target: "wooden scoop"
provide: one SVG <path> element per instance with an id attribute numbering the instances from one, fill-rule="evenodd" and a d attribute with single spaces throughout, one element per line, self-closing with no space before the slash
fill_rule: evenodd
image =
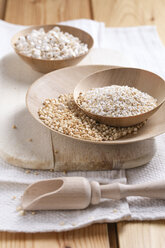
<path id="1" fill-rule="evenodd" d="M 87 208 L 91 204 L 99 204 L 101 198 L 116 199 L 120 199 L 124 198 L 128 196 L 139 196 L 152 198 L 159 199 L 165 199 L 165 180 L 160 182 L 139 184 L 137 185 L 127 185 L 119 183 L 114 183 L 110 184 L 102 185 L 95 181 L 89 182 L 86 178 L 80 177 L 61 177 L 61 178 L 39 181 L 30 185 L 25 191 L 22 198 L 22 208 L 26 210 L 60 210 L 83 209 Z"/>
<path id="2" fill-rule="evenodd" d="M 155 74 L 151 72 L 145 70 L 133 68 L 114 68 L 112 69 L 104 70 L 95 73 L 81 80 L 77 85 L 74 90 L 74 98 L 75 102 L 87 115 L 100 122 L 106 124 L 113 126 L 121 127 L 130 126 L 137 124 L 146 120 L 158 110 L 165 101 L 165 82 L 162 78 Z M 108 86 L 112 86 L 110 85 L 114 85 L 134 87 L 143 92 L 147 93 L 158 100 L 157 105 L 154 109 L 145 113 L 138 115 L 126 117 L 107 117 L 91 113 L 81 108 L 81 106 L 77 103 L 77 99 L 80 93 L 81 92 L 85 92 L 93 88 L 98 88 Z"/>

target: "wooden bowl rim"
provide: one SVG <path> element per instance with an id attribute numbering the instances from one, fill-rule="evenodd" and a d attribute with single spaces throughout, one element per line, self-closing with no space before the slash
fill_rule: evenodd
<path id="1" fill-rule="evenodd" d="M 11 44 L 16 53 L 21 56 L 29 59 L 32 60 L 40 61 L 45 62 L 58 62 L 71 61 L 84 56 L 87 55 L 92 48 L 94 44 L 94 40 L 92 36 L 87 32 L 83 30 L 69 25 L 53 24 L 49 24 L 47 25 L 32 25 L 25 29 L 21 30 L 13 35 L 11 39 Z M 91 41 L 91 45 L 92 46 L 88 47 L 88 51 L 83 54 L 82 54 L 78 56 L 64 59 L 58 60 L 41 59 L 37 58 L 30 57 L 19 52 L 19 51 L 15 46 L 15 42 L 12 40 L 16 39 L 14 38 L 20 34 L 20 37 L 22 32 L 30 30 L 29 31 L 29 32 L 33 30 L 33 29 L 37 29 L 37 30 L 41 28 L 48 27 L 52 28 L 57 26 L 58 27 L 70 27 L 74 29 L 84 33 L 88 36 L 90 37 Z"/>
<path id="2" fill-rule="evenodd" d="M 122 138 L 117 140 L 111 141 L 96 141 L 88 140 L 77 138 L 76 137 L 64 134 L 49 127 L 43 122 L 32 113 L 34 112 L 31 112 L 28 102 L 28 100 L 30 93 L 32 87 L 36 84 L 38 84 L 38 81 L 40 81 L 42 77 L 46 77 L 46 76 L 54 73 L 54 71 L 53 71 L 46 74 L 34 81 L 32 85 L 29 87 L 27 91 L 25 100 L 27 108 L 30 113 L 33 117 L 35 119 L 41 124 L 51 131 L 63 136 L 69 139 L 72 139 L 76 141 L 86 142 L 91 144 L 100 145 L 121 145 L 133 143 L 138 142 L 142 142 L 142 141 L 150 139 L 162 134 L 165 133 L 165 131 L 160 130 L 157 134 L 153 134 L 148 137 L 136 139 L 131 140 L 131 138 L 128 140 L 123 140 Z M 68 69 L 68 67 L 66 68 L 62 68 L 57 71 L 63 70 L 67 70 Z M 75 67 L 87 67 L 88 65 L 82 65 L 81 66 L 77 66 Z M 89 65 L 89 66 L 93 67 L 98 66 L 100 65 Z M 103 64 L 100 66 L 104 66 L 107 67 L 111 65 L 103 65 Z M 70 68 L 74 68 L 75 66 L 71 66 Z M 102 70 L 102 69 L 98 71 L 99 72 L 103 71 Z M 135 137 L 132 135 L 131 133 L 131 137 Z M 113 67 L 117 67 L 119 66 L 115 66 Z M 93 73 L 89 74 L 92 75 Z M 103 70 L 105 70 L 104 68 Z"/>
<path id="3" fill-rule="evenodd" d="M 104 72 L 105 71 L 109 71 L 122 69 L 139 70 L 137 71 L 149 72 L 149 73 L 154 75 L 160 79 L 165 83 L 165 80 L 161 77 L 155 73 L 152 72 L 148 70 L 132 67 L 117 67 L 115 68 L 102 70 L 91 74 L 79 81 L 74 90 L 73 97 L 74 95 L 74 100 L 76 104 L 84 113 L 88 114 L 88 112 L 81 107 L 77 102 L 77 98 L 75 96 L 75 92 L 78 85 L 85 81 L 87 79 L 95 75 L 95 74 L 99 74 Z M 133 118 L 139 117 L 152 112 L 153 111 L 157 111 L 165 101 L 165 95 L 164 98 L 156 107 L 151 110 L 141 114 L 137 115 L 128 116 L 124 117 L 111 117 L 103 116 L 98 114 L 94 114 L 90 113 L 91 115 L 92 116 L 99 117 L 109 120 L 107 119 L 119 120 Z M 116 85 L 118 85 L 117 83 Z M 144 93 L 146 93 L 145 91 Z"/>

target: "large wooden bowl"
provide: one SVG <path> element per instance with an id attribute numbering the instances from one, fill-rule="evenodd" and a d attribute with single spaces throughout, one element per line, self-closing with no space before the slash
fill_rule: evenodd
<path id="1" fill-rule="evenodd" d="M 36 120 L 46 127 L 55 132 L 61 135 L 72 139 L 90 143 L 99 144 L 126 144 L 144 140 L 149 139 L 153 137 L 161 134 L 165 132 L 165 103 L 160 108 L 147 122 L 138 132 L 136 135 L 129 135 L 122 138 L 118 140 L 112 141 L 94 141 L 84 140 L 65 135 L 50 128 L 43 123 L 39 118 L 38 114 L 38 110 L 42 105 L 43 101 L 47 98 L 57 98 L 60 94 L 64 94 L 73 92 L 75 87 L 80 80 L 89 75 L 95 72 L 100 70 L 104 70 L 110 68 L 110 66 L 100 65 L 95 66 L 95 65 L 89 66 L 78 66 L 74 67 L 66 68 L 49 73 L 40 78 L 32 84 L 27 93 L 26 100 L 27 107 L 29 111 Z"/>
<path id="2" fill-rule="evenodd" d="M 110 69 L 97 72 L 83 79 L 79 82 L 75 88 L 74 93 L 74 99 L 76 103 L 87 115 L 100 122 L 106 124 L 113 126 L 119 127 L 123 127 L 132 126 L 136 124 L 140 123 L 144 121 L 153 115 L 161 106 L 165 100 L 165 81 L 160 77 L 152 72 L 140 69 L 132 68 L 113 68 L 115 69 Z M 81 92 L 85 92 L 93 88 L 97 88 L 104 87 L 112 85 L 127 86 L 136 88 L 141 91 L 147 93 L 153 97 L 157 99 L 157 107 L 149 111 L 142 114 L 132 116 L 124 117 L 107 117 L 91 113 L 82 108 L 77 102 L 77 99 L 80 93 Z"/>
<path id="3" fill-rule="evenodd" d="M 74 27 L 62 25 L 58 25 L 54 24 L 55 25 L 46 25 L 32 26 L 17 33 L 12 37 L 11 42 L 12 45 L 16 53 L 28 64 L 35 70 L 43 73 L 47 73 L 57 69 L 60 69 L 66 67 L 75 65 L 79 63 L 89 52 L 92 47 L 94 42 L 92 36 L 86 32 L 80 29 Z M 20 36 L 24 36 L 28 34 L 34 29 L 39 30 L 37 29 L 44 28 L 45 32 L 47 32 L 53 28 L 53 27 L 57 26 L 60 27 L 61 31 L 70 33 L 74 36 L 79 38 L 82 42 L 88 45 L 88 52 L 82 55 L 72 58 L 60 60 L 49 60 L 32 58 L 22 54 L 16 49 L 15 44 L 18 39 Z"/>

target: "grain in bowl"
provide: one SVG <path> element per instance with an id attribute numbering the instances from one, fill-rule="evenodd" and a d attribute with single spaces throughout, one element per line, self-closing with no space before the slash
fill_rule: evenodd
<path id="1" fill-rule="evenodd" d="M 80 92 L 77 100 L 77 104 L 83 109 L 88 112 L 96 115 L 100 115 L 106 117 L 127 117 L 139 115 L 145 113 L 154 109 L 157 105 L 157 100 L 148 94 L 141 91 L 133 87 L 116 85 L 113 85 L 100 88 L 94 88 L 89 90 L 85 92 Z"/>
<path id="2" fill-rule="evenodd" d="M 39 30 L 34 29 L 26 35 L 21 35 L 14 44 L 15 47 L 18 52 L 23 55 L 37 59 L 50 60 L 60 60 L 72 58 L 82 55 L 86 54 L 88 51 L 88 45 L 81 42 L 79 38 L 74 36 L 70 33 L 61 31 L 60 27 L 56 26 L 47 32 L 45 32 L 44 28 L 37 29 Z"/>

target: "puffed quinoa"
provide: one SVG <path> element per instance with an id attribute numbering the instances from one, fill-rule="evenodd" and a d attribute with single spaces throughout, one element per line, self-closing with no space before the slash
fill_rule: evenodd
<path id="1" fill-rule="evenodd" d="M 21 205 L 20 207 L 19 205 L 16 209 L 16 211 L 21 211 L 22 209 Z"/>
<path id="2" fill-rule="evenodd" d="M 60 95 L 57 99 L 46 99 L 43 103 L 43 105 L 38 111 L 39 118 L 49 127 L 53 129 L 66 135 L 68 135 L 86 140 L 99 141 L 110 141 L 118 139 L 129 134 L 134 133 L 134 129 L 138 130 L 145 124 L 143 123 L 138 124 L 135 126 L 118 128 L 120 127 L 114 127 L 96 122 L 95 120 L 89 117 L 80 109 L 76 105 L 73 98 L 73 94 L 68 94 L 64 95 Z"/>
<path id="3" fill-rule="evenodd" d="M 60 222 L 59 224 L 60 226 L 64 226 L 65 224 L 65 222 Z"/>
<path id="4" fill-rule="evenodd" d="M 38 30 L 32 30 L 32 32 L 25 36 L 20 36 L 15 44 L 15 48 L 22 54 L 26 56 L 38 59 L 55 60 L 59 60 L 66 59 L 79 56 L 85 54 L 88 50 L 88 46 L 80 41 L 79 38 L 72 35 L 66 32 L 65 33 L 61 31 L 59 27 L 55 26 L 55 27 L 46 33 L 42 27 Z"/>
<path id="5" fill-rule="evenodd" d="M 138 115 L 149 111 L 153 109 L 157 106 L 157 99 L 154 99 L 153 97 L 146 93 L 142 92 L 137 89 L 133 87 L 125 86 L 111 85 L 113 86 L 109 86 L 100 88 L 94 88 L 85 92 L 79 94 L 77 101 L 80 107 L 90 113 L 107 117 L 125 117 Z M 135 132 L 137 131 L 135 127 Z"/>
<path id="6" fill-rule="evenodd" d="M 21 216 L 23 216 L 27 213 L 23 210 L 20 210 L 19 215 Z"/>

